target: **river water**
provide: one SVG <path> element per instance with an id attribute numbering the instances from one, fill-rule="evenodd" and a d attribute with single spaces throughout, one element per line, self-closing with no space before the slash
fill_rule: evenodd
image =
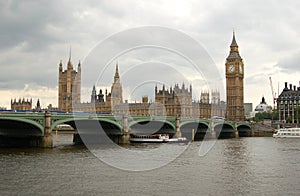
<path id="1" fill-rule="evenodd" d="M 186 150 L 174 160 L 164 166 L 146 171 L 128 171 L 116 168 L 101 161 L 86 148 L 82 146 L 60 145 L 52 149 L 0 149 L 0 195 L 131 195 L 249 195 L 300 195 L 300 140 L 294 139 L 277 139 L 266 137 L 251 137 L 249 138 L 227 139 L 217 141 L 208 153 L 203 156 L 199 156 L 199 149 L 203 142 L 195 142 L 187 146 Z M 168 145 L 177 148 L 179 144 L 154 144 L 150 145 L 133 146 L 144 151 L 155 148 L 155 145 Z"/>

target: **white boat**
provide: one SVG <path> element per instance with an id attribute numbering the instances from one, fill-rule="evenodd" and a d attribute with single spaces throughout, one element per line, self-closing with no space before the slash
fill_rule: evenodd
<path id="1" fill-rule="evenodd" d="M 178 138 L 171 138 L 169 139 L 169 143 L 188 143 L 188 139 L 185 137 L 180 137 Z"/>
<path id="2" fill-rule="evenodd" d="M 161 134 L 145 135 L 138 135 L 130 134 L 130 142 L 135 143 L 165 143 L 169 142 L 169 135 L 167 134 Z"/>
<path id="3" fill-rule="evenodd" d="M 274 138 L 300 138 L 300 128 L 279 128 L 281 129 L 277 129 L 273 135 Z"/>

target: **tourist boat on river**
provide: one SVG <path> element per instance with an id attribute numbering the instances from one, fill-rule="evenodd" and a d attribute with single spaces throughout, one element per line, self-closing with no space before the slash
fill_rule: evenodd
<path id="1" fill-rule="evenodd" d="M 167 134 L 161 134 L 145 135 L 140 135 L 130 134 L 130 142 L 135 143 L 165 143 L 169 142 L 169 135 Z"/>
<path id="2" fill-rule="evenodd" d="M 300 128 L 279 128 L 281 129 L 277 129 L 273 135 L 274 138 L 300 138 Z"/>
<path id="3" fill-rule="evenodd" d="M 160 134 L 144 135 L 140 135 L 130 134 L 130 142 L 135 143 L 187 143 L 188 141 L 186 137 L 173 138 L 169 138 L 169 135 L 167 134 Z"/>
<path id="4" fill-rule="evenodd" d="M 171 143 L 188 143 L 188 139 L 185 137 L 180 137 L 178 138 L 170 138 L 168 142 Z"/>

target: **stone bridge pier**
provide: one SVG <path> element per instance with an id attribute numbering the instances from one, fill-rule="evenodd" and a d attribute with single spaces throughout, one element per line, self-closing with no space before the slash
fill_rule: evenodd
<path id="1" fill-rule="evenodd" d="M 177 116 L 175 120 L 175 125 L 176 129 L 175 138 L 178 138 L 182 136 L 180 129 L 180 118 Z"/>
<path id="2" fill-rule="evenodd" d="M 41 137 L 38 145 L 40 145 L 37 147 L 49 148 L 53 147 L 53 140 L 51 126 L 51 114 L 47 112 L 45 114 L 45 123 L 44 132 L 44 136 Z"/>
<path id="3" fill-rule="evenodd" d="M 124 114 L 122 124 L 123 130 L 122 129 L 123 133 L 123 134 L 122 138 L 121 143 L 124 144 L 130 143 L 130 132 L 128 122 L 128 117 L 129 116 L 125 115 Z"/>

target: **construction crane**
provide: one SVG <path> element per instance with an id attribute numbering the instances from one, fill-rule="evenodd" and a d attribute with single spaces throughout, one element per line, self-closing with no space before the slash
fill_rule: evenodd
<path id="1" fill-rule="evenodd" d="M 276 94 L 275 96 L 274 91 L 272 81 L 271 76 L 269 77 L 272 94 L 273 100 L 273 110 L 275 110 Z"/>

